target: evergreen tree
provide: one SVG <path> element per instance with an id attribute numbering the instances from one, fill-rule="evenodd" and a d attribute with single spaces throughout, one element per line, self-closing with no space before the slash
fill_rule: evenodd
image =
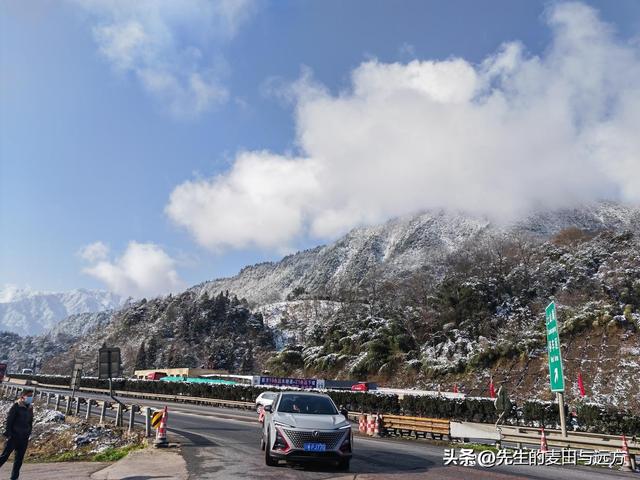
<path id="1" fill-rule="evenodd" d="M 219 292 L 221 293 L 216 297 L 214 305 L 214 313 L 217 322 L 222 322 L 225 320 L 225 316 L 228 302 L 228 298 L 225 297 L 223 292 Z"/>
<path id="2" fill-rule="evenodd" d="M 143 370 L 147 368 L 147 357 L 145 349 L 145 342 L 143 341 L 140 346 L 136 356 L 135 365 L 135 369 L 138 370 Z"/>
<path id="3" fill-rule="evenodd" d="M 239 304 L 240 306 L 240 302 L 237 297 L 237 296 L 233 295 L 231 298 L 231 307 L 237 307 Z"/>
<path id="4" fill-rule="evenodd" d="M 242 374 L 251 373 L 253 369 L 253 365 L 254 361 L 253 356 L 253 349 L 250 343 L 242 359 L 240 369 Z"/>
<path id="5" fill-rule="evenodd" d="M 152 367 L 157 363 L 158 347 L 156 336 L 152 335 L 147 344 L 146 349 L 146 362 L 147 366 Z"/>
<path id="6" fill-rule="evenodd" d="M 174 368 L 182 366 L 180 361 L 178 353 L 174 344 L 170 348 L 167 359 L 166 363 L 169 368 Z"/>

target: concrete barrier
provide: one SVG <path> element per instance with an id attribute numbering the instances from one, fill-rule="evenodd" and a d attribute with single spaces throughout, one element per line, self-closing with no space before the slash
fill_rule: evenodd
<path id="1" fill-rule="evenodd" d="M 467 441 L 472 438 L 477 439 L 491 440 L 500 441 L 500 435 L 493 424 L 488 424 L 468 422 L 462 422 L 450 421 L 450 427 L 451 437 Z"/>

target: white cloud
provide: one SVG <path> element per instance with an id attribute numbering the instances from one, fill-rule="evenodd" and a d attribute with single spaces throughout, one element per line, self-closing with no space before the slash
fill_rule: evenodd
<path id="1" fill-rule="evenodd" d="M 606 198 L 640 203 L 640 134 L 640 63 L 638 46 L 616 38 L 610 27 L 602 22 L 594 10 L 577 2 L 553 5 L 545 16 L 552 33 L 551 43 L 541 56 L 528 55 L 521 43 L 508 43 L 477 65 L 460 58 L 388 64 L 373 60 L 363 63 L 352 72 L 350 88 L 335 95 L 305 75 L 288 90 L 294 99 L 299 155 L 295 158 L 264 152 L 241 152 L 229 172 L 213 179 L 185 182 L 174 190 L 166 210 L 170 218 L 190 231 L 199 243 L 213 249 L 242 248 L 251 245 L 279 248 L 301 235 L 330 239 L 355 226 L 431 208 L 449 208 L 506 219 L 540 207 L 560 207 Z"/>
<path id="2" fill-rule="evenodd" d="M 82 270 L 86 273 L 105 283 L 112 292 L 125 296 L 131 296 L 135 298 L 146 297 L 151 297 L 181 290 L 185 286 L 175 269 L 176 262 L 156 244 L 147 243 L 130 242 L 126 250 L 122 256 L 112 261 L 105 258 L 92 258 L 92 265 Z M 83 251 L 96 245 L 92 244 L 81 250 Z"/>
<path id="3" fill-rule="evenodd" d="M 28 286 L 22 288 L 14 284 L 5 284 L 0 286 L 0 303 L 8 303 L 21 300 L 27 298 L 35 292 Z"/>
<path id="4" fill-rule="evenodd" d="M 207 180 L 197 180 L 184 183 L 173 190 L 166 212 L 176 223 L 189 229 L 194 235 L 199 243 L 215 250 L 226 248 L 241 248 L 253 246 L 282 249 L 300 232 L 304 225 L 306 212 L 311 206 L 305 200 L 320 193 L 315 167 L 311 160 L 281 157 L 264 152 L 251 152 L 239 154 L 231 171 L 226 175 Z"/>
<path id="5" fill-rule="evenodd" d="M 96 262 L 100 260 L 104 260 L 108 256 L 109 252 L 109 248 L 104 242 L 98 241 L 82 247 L 77 254 L 83 259 L 89 262 Z"/>
<path id="6" fill-rule="evenodd" d="M 241 25 L 247 21 L 255 9 L 255 0 L 183 0 L 179 1 L 167 0 L 72 0 L 90 14 L 94 22 L 93 35 L 100 52 L 112 65 L 114 69 L 122 74 L 131 73 L 149 93 L 163 101 L 172 113 L 180 117 L 196 116 L 227 100 L 228 92 L 222 82 L 227 67 L 220 55 L 221 46 L 236 34 Z"/>

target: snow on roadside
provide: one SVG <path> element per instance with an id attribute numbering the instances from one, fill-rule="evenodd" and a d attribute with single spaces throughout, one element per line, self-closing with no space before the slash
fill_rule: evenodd
<path id="1" fill-rule="evenodd" d="M 59 460 L 59 456 L 66 455 L 68 460 L 91 460 L 92 456 L 108 449 L 142 444 L 143 438 L 140 431 L 128 436 L 126 429 L 113 427 L 112 425 L 95 425 L 77 417 L 67 416 L 55 410 L 45 408 L 37 403 L 34 406 L 34 421 L 30 444 L 26 457 L 27 461 L 34 461 Z M 6 416 L 13 402 L 2 400 L 0 404 L 0 424 L 5 424 Z"/>

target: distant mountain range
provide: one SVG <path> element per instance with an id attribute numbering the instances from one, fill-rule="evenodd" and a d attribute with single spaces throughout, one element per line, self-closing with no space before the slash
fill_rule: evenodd
<path id="1" fill-rule="evenodd" d="M 6 286 L 0 289 L 0 331 L 6 331 L 15 333 L 25 336 L 35 336 L 55 327 L 60 321 L 72 315 L 117 309 L 124 305 L 124 299 L 110 292 L 93 290 L 79 289 L 63 292 L 48 292 L 36 291 L 29 288 L 17 288 L 13 286 Z"/>

